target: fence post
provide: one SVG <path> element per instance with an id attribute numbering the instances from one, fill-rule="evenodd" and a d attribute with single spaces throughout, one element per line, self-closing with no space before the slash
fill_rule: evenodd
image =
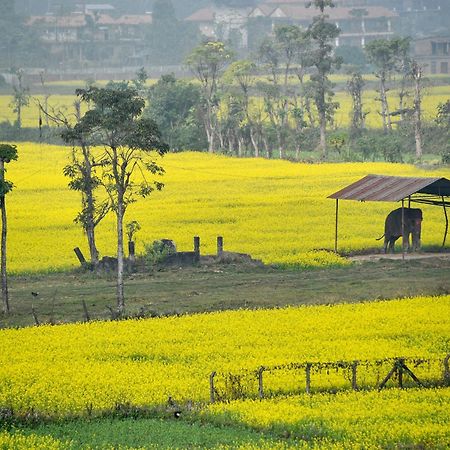
<path id="1" fill-rule="evenodd" d="M 403 359 L 399 359 L 396 361 L 398 378 L 399 387 L 402 389 L 403 389 L 403 369 L 405 362 L 405 360 Z"/>
<path id="2" fill-rule="evenodd" d="M 305 373 L 306 371 L 306 393 L 310 394 L 311 384 L 311 368 L 312 364 L 311 363 L 307 363 Z"/>
<path id="3" fill-rule="evenodd" d="M 90 321 L 90 317 L 88 311 L 87 306 L 84 299 L 83 298 L 82 302 L 85 318 L 86 322 L 89 322 Z"/>
<path id="4" fill-rule="evenodd" d="M 218 257 L 222 256 L 223 252 L 223 238 L 222 236 L 218 236 L 217 239 L 217 255 Z"/>
<path id="5" fill-rule="evenodd" d="M 195 236 L 194 239 L 194 248 L 195 258 L 198 262 L 200 259 L 200 238 L 199 236 Z"/>
<path id="6" fill-rule="evenodd" d="M 128 241 L 128 246 L 129 260 L 134 263 L 135 261 L 135 242 L 133 241 Z"/>
<path id="7" fill-rule="evenodd" d="M 80 247 L 77 247 L 73 249 L 79 261 L 82 266 L 87 262 L 83 254 L 79 248 Z"/>
<path id="8" fill-rule="evenodd" d="M 354 361 L 352 365 L 352 389 L 354 390 L 358 390 L 357 381 L 357 368 L 359 363 L 358 361 Z"/>
<path id="9" fill-rule="evenodd" d="M 263 367 L 262 365 L 258 371 L 258 388 L 259 398 L 262 399 L 264 398 L 263 383 L 263 373 L 265 369 L 264 365 Z"/>
<path id="10" fill-rule="evenodd" d="M 214 378 L 216 375 L 216 371 L 213 371 L 210 375 L 210 402 L 213 403 L 215 402 L 215 393 Z"/>
<path id="11" fill-rule="evenodd" d="M 34 308 L 34 306 L 32 306 L 32 313 L 36 326 L 39 326 L 40 324 L 40 323 L 37 316 L 36 312 Z"/>

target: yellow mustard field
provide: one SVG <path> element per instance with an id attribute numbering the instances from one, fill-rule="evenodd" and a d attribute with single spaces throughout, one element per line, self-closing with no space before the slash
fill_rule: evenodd
<path id="1" fill-rule="evenodd" d="M 194 152 L 166 155 L 161 162 L 166 171 L 164 189 L 130 206 L 126 213 L 125 222 L 138 221 L 142 228 L 136 236 L 138 253 L 144 251 L 144 244 L 163 238 L 173 239 L 181 251 L 192 250 L 193 236 L 200 236 L 202 254 L 216 253 L 216 236 L 224 236 L 225 250 L 247 253 L 265 262 L 304 266 L 321 266 L 333 264 L 345 264 L 346 261 L 322 249 L 334 249 L 335 215 L 335 201 L 326 197 L 332 193 L 370 173 L 405 176 L 441 176 L 450 178 L 450 169 L 424 170 L 405 164 L 371 163 L 305 164 L 252 158 L 240 159 Z M 62 169 L 69 161 L 70 150 L 64 147 L 26 143 L 18 143 L 19 160 L 8 165 L 7 178 L 14 182 L 15 188 L 7 197 L 9 270 L 14 272 L 45 271 L 73 267 L 79 264 L 72 249 L 78 245 L 88 257 L 86 240 L 81 228 L 72 221 L 80 207 L 80 199 L 77 193 L 69 190 Z M 339 250 L 346 251 L 382 247 L 382 241 L 375 240 L 383 234 L 385 218 L 389 211 L 399 207 L 399 203 L 341 201 L 340 205 Z M 423 205 L 422 241 L 424 246 L 441 245 L 445 224 L 442 208 Z M 102 255 L 115 255 L 115 220 L 110 214 L 99 226 L 97 232 L 98 247 Z"/>
<path id="2" fill-rule="evenodd" d="M 420 390 L 416 389 L 363 392 L 342 392 L 334 395 L 320 394 L 311 396 L 305 395 L 267 400 L 250 400 L 221 403 L 210 405 L 204 415 L 213 421 L 220 423 L 240 423 L 259 430 L 268 430 L 300 439 L 296 444 L 296 448 L 356 449 L 405 448 L 447 449 L 450 441 L 450 411 L 448 407 L 450 403 L 450 388 Z"/>
<path id="3" fill-rule="evenodd" d="M 116 322 L 79 324 L 0 330 L 0 405 L 21 413 L 31 410 L 58 417 L 70 415 L 87 415 L 89 411 L 111 410 L 118 404 L 149 405 L 165 404 L 169 396 L 178 401 L 209 401 L 209 376 L 212 371 L 236 373 L 244 369 L 254 370 L 259 367 L 305 361 L 374 360 L 400 356 L 411 358 L 421 357 L 441 360 L 450 350 L 450 296 L 442 296 L 330 306 L 303 307 L 253 311 L 234 311 L 188 316 Z M 442 378 L 442 365 L 426 369 L 437 379 Z M 360 401 L 373 404 L 370 410 L 377 409 L 376 393 Z M 289 374 L 279 374 L 278 382 L 290 382 Z M 262 421 L 263 412 L 255 411 L 254 422 Z M 361 400 L 349 394 L 350 405 Z M 307 407 L 307 400 L 302 400 L 295 408 Z M 313 385 L 320 374 L 312 374 Z M 381 369 L 383 378 L 390 367 Z M 250 420 L 243 410 L 243 420 Z M 339 408 L 339 399 L 332 408 Z M 369 414 L 369 410 L 354 413 Z M 281 408 L 273 417 L 283 413 Z M 237 408 L 246 409 L 245 403 Z"/>
<path id="4" fill-rule="evenodd" d="M 436 117 L 437 107 L 440 103 L 445 103 L 450 97 L 450 90 L 448 86 L 431 86 L 424 89 L 422 102 L 423 116 L 424 120 L 431 121 Z M 366 125 L 371 128 L 382 128 L 382 123 L 381 118 L 379 113 L 380 109 L 380 103 L 375 100 L 378 96 L 377 92 L 373 90 L 365 90 L 362 97 L 364 111 L 368 113 L 366 120 Z M 347 127 L 350 123 L 351 98 L 347 92 L 343 91 L 338 91 L 334 98 L 340 105 L 335 114 L 335 122 L 337 126 Z M 22 112 L 22 125 L 25 127 L 38 127 L 39 112 L 36 100 L 44 104 L 44 97 L 41 95 L 36 95 L 31 98 L 29 106 L 24 108 Z M 76 98 L 75 95 L 59 94 L 49 96 L 48 104 L 56 110 L 60 109 L 64 111 L 69 115 L 73 112 L 73 103 Z M 13 123 L 16 119 L 16 115 L 14 114 L 10 105 L 12 99 L 12 95 L 0 95 L 0 122 L 7 120 Z M 398 94 L 396 90 L 389 91 L 388 99 L 390 107 L 392 111 L 398 109 Z M 74 87 L 83 87 L 83 82 L 74 82 Z M 259 98 L 254 98 L 255 102 L 260 106 L 263 101 Z M 412 98 L 408 97 L 405 101 L 411 106 Z M 153 84 L 156 80 L 152 80 L 147 84 Z M 99 82 L 98 85 L 104 85 L 106 82 Z M 63 82 L 63 84 L 68 84 L 68 82 Z"/>

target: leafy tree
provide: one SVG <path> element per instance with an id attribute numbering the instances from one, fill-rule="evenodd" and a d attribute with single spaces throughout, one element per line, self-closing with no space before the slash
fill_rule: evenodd
<path id="1" fill-rule="evenodd" d="M 163 75 L 158 82 L 149 88 L 148 93 L 148 105 L 144 113 L 148 117 L 154 120 L 157 124 L 162 136 L 172 150 L 179 150 L 190 148 L 201 149 L 206 146 L 206 139 L 202 128 L 198 126 L 199 102 L 201 95 L 201 91 L 199 86 L 193 83 L 182 80 L 177 80 L 174 75 Z"/>
<path id="2" fill-rule="evenodd" d="M 90 107 L 78 123 L 81 130 L 91 136 L 93 142 L 102 147 L 103 153 L 101 160 L 102 173 L 99 180 L 106 190 L 110 201 L 111 208 L 116 215 L 117 231 L 117 258 L 118 262 L 117 279 L 117 314 L 122 314 L 125 308 L 124 285 L 124 244 L 123 240 L 124 224 L 123 220 L 128 206 L 140 197 L 145 197 L 151 194 L 155 189 L 160 190 L 164 185 L 156 179 L 147 179 L 149 175 L 153 178 L 163 174 L 164 170 L 155 160 L 155 156 L 161 156 L 168 151 L 168 146 L 162 141 L 160 133 L 156 124 L 153 120 L 142 116 L 146 100 L 139 96 L 137 90 L 126 82 L 118 83 L 111 82 L 104 88 L 92 86 L 85 89 L 78 89 L 75 94 Z"/>
<path id="3" fill-rule="evenodd" d="M 409 39 L 396 37 L 390 40 L 382 39 L 373 40 L 366 45 L 365 49 L 369 62 L 375 66 L 375 75 L 379 80 L 380 85 L 379 92 L 380 95 L 379 100 L 381 104 L 381 113 L 383 125 L 383 130 L 386 132 L 392 129 L 391 119 L 388 102 L 387 95 L 388 90 L 387 86 L 387 82 L 392 73 L 398 70 L 400 60 L 409 46 Z"/>
<path id="4" fill-rule="evenodd" d="M 102 165 L 92 150 L 92 146 L 95 142 L 91 135 L 90 130 L 86 129 L 82 121 L 79 100 L 75 104 L 75 116 L 76 122 L 73 126 L 70 121 L 60 114 L 58 118 L 53 117 L 53 121 L 55 121 L 64 127 L 61 136 L 65 143 L 72 144 L 71 163 L 64 167 L 64 175 L 70 178 L 69 188 L 81 193 L 81 203 L 82 207 L 74 221 L 81 225 L 87 237 L 91 263 L 95 267 L 99 261 L 99 253 L 96 245 L 95 232 L 98 225 L 108 212 L 110 208 L 109 201 L 98 202 L 96 192 L 101 183 L 95 169 Z"/>
<path id="5" fill-rule="evenodd" d="M 314 17 L 312 24 L 308 27 L 308 33 L 312 42 L 311 59 L 311 66 L 315 68 L 315 72 L 311 76 L 311 88 L 319 119 L 320 137 L 320 147 L 323 158 L 326 154 L 326 128 L 327 122 L 331 119 L 338 104 L 332 101 L 332 97 L 334 96 L 333 85 L 327 76 L 335 70 L 339 68 L 342 60 L 333 54 L 333 46 L 332 42 L 337 38 L 340 32 L 336 25 L 327 21 L 327 16 L 324 11 L 328 7 L 334 7 L 334 3 L 330 0 L 315 0 L 311 3 L 320 10 L 320 15 Z"/>
<path id="6" fill-rule="evenodd" d="M 0 200 L 1 222 L 2 231 L 1 232 L 1 281 L 2 289 L 3 311 L 4 313 L 8 313 L 10 308 L 9 305 L 9 298 L 7 278 L 7 226 L 6 203 L 6 194 L 12 190 L 13 184 L 5 179 L 5 164 L 17 159 L 17 148 L 15 145 L 5 144 L 0 144 Z"/>
<path id="7" fill-rule="evenodd" d="M 352 98 L 351 123 L 351 132 L 353 136 L 359 135 L 361 131 L 364 127 L 365 117 L 368 114 L 363 111 L 362 94 L 365 83 L 361 73 L 357 72 L 352 73 L 350 78 L 347 82 L 347 90 Z"/>
<path id="8" fill-rule="evenodd" d="M 438 133 L 442 136 L 441 151 L 442 162 L 446 164 L 450 164 L 450 100 L 448 100 L 444 103 L 440 103 L 437 108 L 436 124 L 438 125 L 440 133 Z"/>
<path id="9" fill-rule="evenodd" d="M 261 122 L 255 112 L 255 107 L 250 108 L 250 92 L 256 82 L 256 64 L 249 60 L 240 60 L 232 63 L 229 67 L 224 77 L 228 84 L 237 87 L 237 92 L 234 96 L 240 111 L 242 114 L 242 119 L 239 125 L 241 132 L 244 127 L 248 129 L 250 140 L 253 147 L 255 157 L 259 157 L 260 152 L 259 145 L 261 130 Z"/>
<path id="10" fill-rule="evenodd" d="M 215 151 L 218 124 L 217 117 L 219 106 L 218 84 L 220 76 L 223 71 L 232 58 L 233 54 L 225 45 L 222 41 L 206 41 L 193 50 L 186 60 L 187 65 L 199 81 L 201 85 L 204 108 L 203 120 L 208 142 L 208 151 L 212 153 Z"/>
<path id="11" fill-rule="evenodd" d="M 264 97 L 265 108 L 276 135 L 280 158 L 284 159 L 287 135 L 289 131 L 289 116 L 291 107 L 297 109 L 296 101 L 297 97 L 294 89 L 290 83 L 290 77 L 295 63 L 297 63 L 297 72 L 303 89 L 302 83 L 305 69 L 303 54 L 306 35 L 300 27 L 295 25 L 284 25 L 275 28 L 273 38 L 266 38 L 260 46 L 258 54 L 260 60 L 269 71 L 268 83 L 259 83 L 259 87 Z M 305 98 L 302 91 L 301 98 Z"/>

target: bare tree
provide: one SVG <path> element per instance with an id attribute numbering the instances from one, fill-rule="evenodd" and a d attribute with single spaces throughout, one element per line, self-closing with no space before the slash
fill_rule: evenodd
<path id="1" fill-rule="evenodd" d="M 30 97 L 30 92 L 29 87 L 25 85 L 23 77 L 24 77 L 24 73 L 23 69 L 17 69 L 14 73 L 17 79 L 17 83 L 13 83 L 13 99 L 10 104 L 12 108 L 14 113 L 16 113 L 16 120 L 15 124 L 19 130 L 22 126 L 22 112 L 23 108 L 29 105 Z"/>

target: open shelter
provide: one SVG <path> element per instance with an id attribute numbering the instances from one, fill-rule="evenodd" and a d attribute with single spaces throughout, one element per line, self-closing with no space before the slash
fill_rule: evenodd
<path id="1" fill-rule="evenodd" d="M 397 202 L 402 201 L 402 217 L 404 217 L 405 200 L 408 200 L 408 207 L 413 202 L 439 206 L 443 207 L 445 219 L 445 229 L 442 247 L 445 246 L 449 223 L 447 209 L 450 205 L 450 180 L 442 177 L 405 177 L 376 175 L 370 174 L 327 197 L 336 200 L 335 245 L 335 253 L 338 249 L 338 231 L 339 209 L 339 200 L 376 201 Z M 404 235 L 403 228 L 404 222 L 402 219 L 402 235 Z M 403 250 L 404 255 L 404 245 Z"/>

